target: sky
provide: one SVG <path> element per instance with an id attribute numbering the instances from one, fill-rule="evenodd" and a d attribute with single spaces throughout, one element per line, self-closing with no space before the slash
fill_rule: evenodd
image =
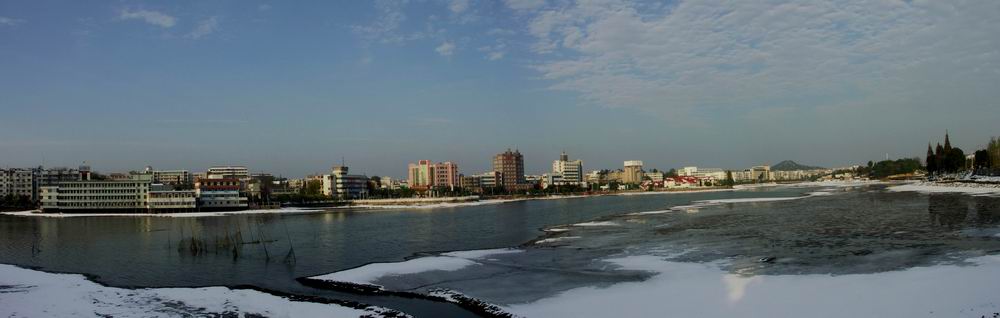
<path id="1" fill-rule="evenodd" d="M 143 168 L 204 170 L 211 165 L 236 164 L 292 178 L 325 171 L 342 160 L 356 173 L 405 177 L 407 163 L 422 159 L 456 162 L 464 174 L 491 170 L 491 156 L 512 147 L 524 153 L 527 173 L 545 173 L 562 150 L 584 162 L 584 169 L 621 168 L 623 160 L 643 160 L 648 168 L 666 169 L 692 165 L 736 169 L 788 160 L 834 168 L 885 158 L 923 156 L 928 142 L 941 142 L 947 129 L 953 144 L 968 151 L 982 147 L 1000 128 L 1000 0 L 694 1 L 449 0 L 280 2 L 274 1 L 0 1 L 0 167 L 74 166 L 84 162 L 104 172 L 136 170 Z"/>

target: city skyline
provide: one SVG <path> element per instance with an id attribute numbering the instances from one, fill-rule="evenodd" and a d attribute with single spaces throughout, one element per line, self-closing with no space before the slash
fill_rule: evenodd
<path id="1" fill-rule="evenodd" d="M 308 8 L 268 2 L 160 3 L 0 2 L 0 105 L 0 164 L 11 167 L 75 166 L 86 160 L 100 171 L 128 171 L 148 165 L 164 169 L 190 169 L 235 163 L 277 175 L 298 176 L 324 171 L 343 157 L 356 173 L 404 176 L 406 163 L 424 158 L 455 161 L 467 172 L 489 171 L 491 156 L 510 146 L 525 154 L 525 171 L 544 172 L 563 149 L 591 167 L 619 167 L 623 160 L 638 159 L 661 170 L 692 165 L 733 169 L 788 160 L 831 168 L 885 158 L 922 157 L 921 149 L 949 129 L 955 145 L 967 150 L 981 148 L 1000 116 L 996 109 L 1000 40 L 991 33 L 1000 26 L 996 1 L 844 3 L 809 1 L 757 5 L 730 3 L 653 2 L 455 1 L 314 3 Z"/>

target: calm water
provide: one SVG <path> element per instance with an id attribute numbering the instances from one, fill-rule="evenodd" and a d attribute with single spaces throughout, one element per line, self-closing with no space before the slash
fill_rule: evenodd
<path id="1" fill-rule="evenodd" d="M 454 208 L 403 210 L 332 210 L 321 213 L 288 215 L 253 215 L 189 218 L 136 217 L 88 217 L 54 218 L 0 216 L 0 263 L 28 266 L 50 271 L 88 274 L 104 285 L 131 287 L 224 286 L 249 285 L 298 294 L 316 295 L 356 301 L 398 309 L 416 316 L 468 316 L 467 312 L 451 305 L 390 297 L 367 297 L 303 287 L 294 278 L 329 273 L 374 262 L 395 262 L 422 253 L 518 246 L 537 238 L 545 227 L 575 223 L 626 213 L 664 209 L 698 200 L 756 197 L 780 197 L 801 195 L 809 189 L 776 188 L 767 190 L 630 196 L 610 196 L 555 200 L 539 200 Z M 262 240 L 268 244 L 243 244 L 237 259 L 230 250 L 215 251 L 214 240 L 240 230 L 245 241 Z M 208 252 L 196 255 L 178 250 L 178 240 L 194 236 L 206 240 L 210 246 Z M 297 260 L 291 264 L 283 261 L 292 246 Z"/>
<path id="2" fill-rule="evenodd" d="M 668 260 L 683 262 L 714 262 L 733 273 L 745 275 L 776 274 L 851 274 L 880 272 L 940 264 L 960 264 L 970 257 L 1000 253 L 1000 198 L 949 194 L 887 193 L 882 186 L 823 189 L 821 194 L 796 200 L 757 202 L 727 203 L 653 214 L 618 214 L 601 218 L 599 226 L 560 226 L 537 243 L 526 245 L 525 252 L 492 256 L 480 265 L 449 272 L 438 271 L 384 278 L 375 282 L 390 289 L 424 291 L 437 288 L 453 289 L 490 302 L 503 305 L 523 303 L 554 296 L 560 292 L 584 286 L 604 286 L 627 281 L 640 281 L 649 277 L 650 273 L 618 270 L 602 260 L 630 255 L 656 255 Z M 752 193 L 763 197 L 764 192 Z"/>

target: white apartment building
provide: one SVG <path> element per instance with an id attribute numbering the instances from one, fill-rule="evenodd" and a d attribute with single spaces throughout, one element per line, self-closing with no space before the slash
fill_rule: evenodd
<path id="1" fill-rule="evenodd" d="M 148 206 L 149 212 L 154 213 L 183 212 L 193 211 L 197 209 L 197 202 L 196 191 L 192 190 L 174 190 L 169 186 L 157 184 L 153 184 L 150 189 L 148 197 Z"/>
<path id="2" fill-rule="evenodd" d="M 154 183 L 167 184 L 173 185 L 184 184 L 191 184 L 193 180 L 191 175 L 189 171 L 185 170 L 152 170 L 153 180 Z"/>
<path id="3" fill-rule="evenodd" d="M 238 179 L 234 178 L 207 178 L 203 179 L 197 179 L 194 186 L 199 210 L 236 210 L 245 209 L 248 205 L 248 199 L 242 195 L 240 190 L 242 182 Z"/>
<path id="4" fill-rule="evenodd" d="M 686 176 L 702 178 L 713 178 L 716 180 L 726 180 L 727 175 L 725 170 L 718 168 L 701 168 L 694 166 L 689 166 L 677 170 L 677 176 Z"/>
<path id="5" fill-rule="evenodd" d="M 148 206 L 148 196 L 151 184 L 151 175 L 136 175 L 132 180 L 112 181 L 94 181 L 88 180 L 60 182 L 55 185 L 40 186 L 40 199 L 43 212 L 88 212 L 95 211 L 128 213 L 147 212 Z"/>
<path id="6" fill-rule="evenodd" d="M 323 191 L 324 195 L 331 196 L 341 199 L 354 199 L 366 197 L 368 193 L 368 177 L 363 175 L 352 175 L 348 174 L 349 168 L 345 166 L 334 166 L 331 170 L 331 174 L 323 176 Z"/>
<path id="7" fill-rule="evenodd" d="M 583 164 L 582 160 L 569 160 L 567 154 L 563 152 L 558 160 L 553 161 L 552 168 L 552 176 L 559 175 L 558 181 L 552 180 L 547 180 L 547 181 L 555 182 L 551 184 L 569 184 L 584 185 L 584 179 Z"/>
<path id="8" fill-rule="evenodd" d="M 0 169 L 0 196 L 5 196 L 9 195 L 18 196 L 34 197 L 35 184 L 34 171 L 30 169 L 24 169 L 14 168 L 12 169 Z"/>
<path id="9" fill-rule="evenodd" d="M 210 167 L 206 173 L 206 177 L 211 179 L 228 178 L 233 178 L 238 179 L 243 182 L 247 182 L 250 178 L 250 174 L 248 168 L 244 166 L 213 166 L 215 167 Z"/>

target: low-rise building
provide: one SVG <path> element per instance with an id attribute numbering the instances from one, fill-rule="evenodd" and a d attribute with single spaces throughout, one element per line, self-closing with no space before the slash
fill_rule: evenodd
<path id="1" fill-rule="evenodd" d="M 245 196 L 241 195 L 241 181 L 236 178 L 206 178 L 195 180 L 195 192 L 198 202 L 199 210 L 212 211 L 241 210 L 248 208 L 248 200 Z"/>
<path id="2" fill-rule="evenodd" d="M 323 183 L 323 190 L 324 194 L 335 197 L 339 199 L 355 199 L 362 198 L 368 195 L 368 185 L 369 177 L 362 175 L 354 175 L 348 174 L 349 168 L 345 166 L 334 166 L 331 170 L 331 174 L 324 176 Z"/>
<path id="3" fill-rule="evenodd" d="M 151 184 L 151 177 L 147 175 L 137 175 L 132 180 L 88 180 L 60 182 L 53 185 L 40 187 L 41 207 L 43 212 L 57 212 L 61 213 L 90 212 L 139 213 L 148 211 L 148 196 Z"/>
<path id="4" fill-rule="evenodd" d="M 156 183 L 174 185 L 188 184 L 192 184 L 193 181 L 192 176 L 189 171 L 185 170 L 152 170 L 153 182 Z"/>
<path id="5" fill-rule="evenodd" d="M 174 190 L 171 185 L 157 184 L 152 184 L 148 193 L 148 209 L 150 213 L 166 213 L 189 212 L 197 210 L 197 196 L 195 190 Z"/>

